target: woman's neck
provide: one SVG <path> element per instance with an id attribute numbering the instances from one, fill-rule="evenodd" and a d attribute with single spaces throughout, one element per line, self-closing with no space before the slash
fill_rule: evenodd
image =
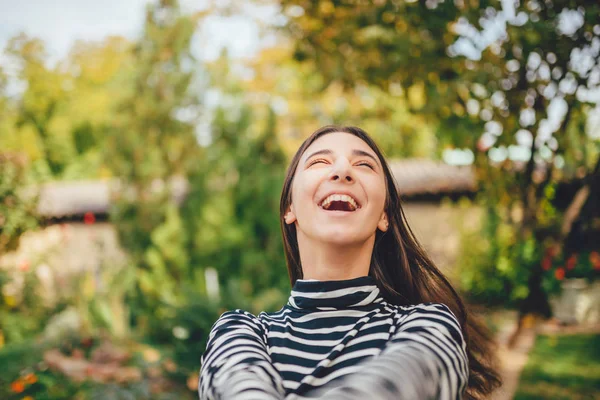
<path id="1" fill-rule="evenodd" d="M 374 243 L 375 235 L 362 243 L 342 246 L 329 243 L 316 242 L 302 235 L 298 235 L 298 244 L 303 273 L 303 279 L 312 279 L 325 281 L 330 280 L 346 280 L 368 275 Z"/>

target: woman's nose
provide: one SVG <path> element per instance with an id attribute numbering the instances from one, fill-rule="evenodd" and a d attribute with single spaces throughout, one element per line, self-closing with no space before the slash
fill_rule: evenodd
<path id="1" fill-rule="evenodd" d="M 345 162 L 339 161 L 334 166 L 329 178 L 332 181 L 350 182 L 354 182 L 354 178 L 349 163 Z"/>

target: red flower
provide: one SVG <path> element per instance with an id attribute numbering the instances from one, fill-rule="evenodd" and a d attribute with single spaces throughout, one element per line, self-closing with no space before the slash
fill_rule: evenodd
<path id="1" fill-rule="evenodd" d="M 564 279 L 565 277 L 565 269 L 562 267 L 560 267 L 556 269 L 555 274 L 556 279 L 560 281 Z"/>
<path id="2" fill-rule="evenodd" d="M 577 261 L 577 256 L 576 254 L 572 254 L 568 259 L 566 263 L 566 268 L 569 270 L 571 270 L 575 268 Z"/>
<path id="3" fill-rule="evenodd" d="M 25 385 L 19 380 L 18 380 L 11 383 L 11 390 L 15 393 L 22 393 L 25 389 Z"/>
<path id="4" fill-rule="evenodd" d="M 88 212 L 84 214 L 84 223 L 89 225 L 95 223 L 96 219 L 94 214 L 90 212 Z"/>
<path id="5" fill-rule="evenodd" d="M 550 270 L 552 265 L 552 260 L 549 254 L 548 256 L 544 257 L 544 258 L 541 263 L 542 269 L 546 271 Z"/>
<path id="6" fill-rule="evenodd" d="M 592 251 L 590 254 L 589 259 L 591 263 L 595 266 L 596 264 L 600 264 L 600 254 L 596 251 Z"/>

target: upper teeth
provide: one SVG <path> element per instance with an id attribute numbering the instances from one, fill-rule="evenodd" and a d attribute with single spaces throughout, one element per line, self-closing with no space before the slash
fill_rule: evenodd
<path id="1" fill-rule="evenodd" d="M 355 209 L 359 208 L 355 200 L 351 197 L 347 195 L 341 194 L 333 194 L 329 196 L 322 201 L 321 207 L 326 208 L 327 208 L 331 202 L 336 201 L 342 201 L 350 203 L 353 207 Z"/>

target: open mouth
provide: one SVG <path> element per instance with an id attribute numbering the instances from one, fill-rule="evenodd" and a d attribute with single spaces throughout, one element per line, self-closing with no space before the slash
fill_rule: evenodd
<path id="1" fill-rule="evenodd" d="M 350 196 L 341 194 L 333 194 L 328 196 L 321 202 L 320 207 L 327 211 L 338 211 L 351 212 L 355 211 L 360 208 L 360 204 L 356 200 Z"/>

